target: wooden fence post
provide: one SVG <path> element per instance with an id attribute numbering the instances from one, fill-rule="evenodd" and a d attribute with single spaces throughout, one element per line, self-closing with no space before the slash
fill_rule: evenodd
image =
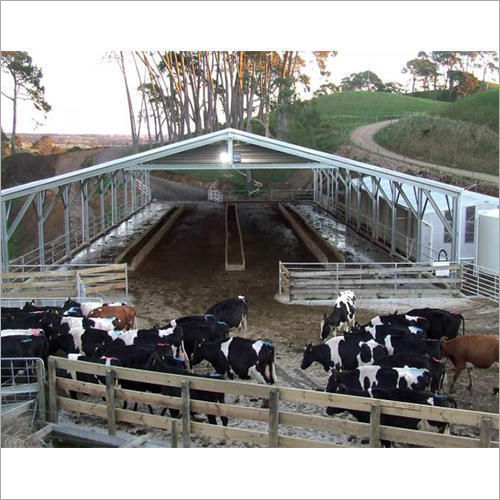
<path id="1" fill-rule="evenodd" d="M 177 422 L 174 418 L 174 420 L 172 420 L 171 441 L 171 447 L 173 448 L 177 448 L 178 446 L 178 437 Z"/>
<path id="2" fill-rule="evenodd" d="M 38 393 L 39 418 L 39 420 L 43 422 L 47 422 L 46 401 L 45 382 L 43 361 L 37 359 L 36 369 L 37 373 Z"/>
<path id="3" fill-rule="evenodd" d="M 181 387 L 182 397 L 182 428 L 183 448 L 189 448 L 191 443 L 190 442 L 190 382 L 188 381 L 183 382 Z"/>
<path id="4" fill-rule="evenodd" d="M 56 361 L 54 357 L 49 357 L 48 362 L 48 371 L 49 393 L 49 421 L 58 424 L 57 396 L 56 379 Z"/>
<path id="5" fill-rule="evenodd" d="M 116 435 L 116 421 L 115 398 L 115 372 L 110 369 L 106 369 L 106 399 L 107 415 L 108 435 Z"/>
<path id="6" fill-rule="evenodd" d="M 375 448 L 380 447 L 380 420 L 381 408 L 379 403 L 374 403 L 371 405 L 370 416 L 370 424 L 369 443 L 370 447 Z"/>
<path id="7" fill-rule="evenodd" d="M 268 425 L 269 441 L 269 447 L 273 448 L 277 448 L 279 445 L 279 388 L 271 388 L 269 395 L 269 421 Z"/>
<path id="8" fill-rule="evenodd" d="M 480 432 L 480 447 L 485 448 L 489 448 L 490 446 L 492 427 L 492 421 L 490 417 L 482 417 L 481 421 Z"/>

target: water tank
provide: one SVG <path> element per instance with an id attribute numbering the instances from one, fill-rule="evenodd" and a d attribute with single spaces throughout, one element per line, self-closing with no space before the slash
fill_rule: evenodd
<path id="1" fill-rule="evenodd" d="M 477 231 L 476 262 L 477 265 L 495 271 L 497 274 L 499 270 L 499 209 L 492 209 L 490 210 L 482 210 L 478 211 Z"/>

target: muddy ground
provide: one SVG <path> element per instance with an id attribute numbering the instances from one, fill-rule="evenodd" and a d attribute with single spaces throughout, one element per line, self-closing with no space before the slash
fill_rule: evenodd
<path id="1" fill-rule="evenodd" d="M 332 305 L 312 306 L 283 304 L 274 299 L 278 290 L 278 261 L 314 261 L 313 257 L 285 223 L 276 206 L 268 204 L 241 204 L 239 208 L 240 220 L 244 241 L 247 267 L 245 271 L 224 271 L 224 214 L 222 206 L 187 206 L 173 233 L 166 236 L 137 271 L 129 274 L 130 301 L 136 305 L 142 328 L 180 316 L 202 313 L 211 305 L 220 300 L 242 294 L 249 300 L 249 337 L 270 339 L 276 347 L 279 384 L 306 389 L 324 389 L 328 375 L 317 364 L 304 372 L 300 369 L 303 347 L 308 342 L 319 343 L 319 324 L 323 313 L 330 311 Z M 401 312 L 414 307 L 439 307 L 460 312 L 465 318 L 466 333 L 480 333 L 498 335 L 498 307 L 492 301 L 440 298 L 406 300 L 360 300 L 357 319 L 361 324 L 379 313 L 389 313 L 397 309 Z M 498 386 L 498 367 L 484 370 L 475 370 L 473 391 L 467 390 L 468 377 L 465 371 L 457 383 L 455 396 L 459 408 L 498 412 L 498 398 L 492 395 L 493 386 Z M 330 436 L 326 433 L 295 429 L 290 431 L 293 435 L 318 439 L 329 439 L 347 445 L 347 436 Z M 266 424 L 242 422 L 232 422 L 249 428 L 265 430 Z M 324 414 L 320 408 L 303 406 L 300 411 L 313 414 Z M 474 436 L 474 430 L 457 428 L 452 432 Z M 451 363 L 446 362 L 449 381 L 454 373 Z M 364 444 L 357 438 L 349 438 L 350 443 L 358 446 Z"/>

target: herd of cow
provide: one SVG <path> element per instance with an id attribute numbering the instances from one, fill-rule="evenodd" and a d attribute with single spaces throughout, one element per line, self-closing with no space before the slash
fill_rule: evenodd
<path id="1" fill-rule="evenodd" d="M 246 338 L 248 303 L 243 295 L 218 302 L 201 315 L 177 318 L 162 326 L 157 325 L 149 329 L 133 329 L 136 322 L 136 308 L 124 303 L 99 304 L 68 300 L 60 307 L 39 307 L 27 302 L 23 308 L 1 308 L 2 327 L 1 336 L 2 358 L 40 357 L 46 364 L 49 354 L 66 355 L 69 359 L 184 375 L 249 380 L 269 384 L 276 383 L 274 346 L 268 339 L 254 340 Z M 356 299 L 351 291 L 343 291 L 339 296 L 330 315 L 325 315 L 321 324 L 321 344 L 305 346 L 301 368 L 306 369 L 314 362 L 318 362 L 330 374 L 325 390 L 329 392 L 439 406 L 456 407 L 456 403 L 450 396 L 442 394 L 446 374 L 441 358 L 450 358 L 456 369 L 449 391 L 453 392 L 454 385 L 463 368 L 468 368 L 471 389 L 472 385 L 471 366 L 486 368 L 498 361 L 498 337 L 486 335 L 465 335 L 464 318 L 460 315 L 437 309 L 413 309 L 405 313 L 377 316 L 364 325 L 356 324 Z M 120 380 L 120 385 L 125 389 L 148 391 L 180 397 L 180 388 L 133 381 Z M 382 414 L 381 424 L 408 428 L 420 428 L 422 423 L 416 419 Z M 192 392 L 192 398 L 215 402 L 224 402 L 224 393 L 196 390 Z M 103 382 L 102 378 L 78 372 L 76 374 L 63 371 L 58 375 L 90 382 Z M 214 369 L 214 373 L 192 374 L 192 367 L 207 360 Z M 354 417 L 363 422 L 369 421 L 369 413 L 351 410 Z M 327 414 L 332 415 L 346 410 L 328 406 Z M 437 422 L 428 422 L 442 433 L 446 425 Z M 230 336 L 231 328 L 241 329 L 244 336 Z M 177 418 L 179 410 L 169 408 L 170 415 Z M 2 385 L 10 375 L 2 370 Z M 215 415 L 207 415 L 209 423 L 216 423 Z M 223 425 L 227 425 L 227 417 L 221 417 Z"/>

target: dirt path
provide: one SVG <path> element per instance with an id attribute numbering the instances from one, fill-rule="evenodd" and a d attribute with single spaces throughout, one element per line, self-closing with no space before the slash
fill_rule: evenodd
<path id="1" fill-rule="evenodd" d="M 386 149 L 375 142 L 374 137 L 378 131 L 397 120 L 387 120 L 359 127 L 354 130 L 351 135 L 351 141 L 357 146 L 372 153 L 389 158 L 406 162 L 416 170 L 422 167 L 428 168 L 455 175 L 488 182 L 498 183 L 498 176 L 482 173 L 463 170 L 430 163 L 406 157 Z"/>

